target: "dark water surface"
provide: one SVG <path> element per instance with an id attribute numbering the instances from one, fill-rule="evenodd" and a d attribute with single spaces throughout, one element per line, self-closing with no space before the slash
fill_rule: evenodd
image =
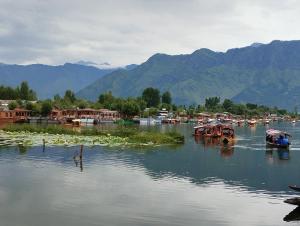
<path id="1" fill-rule="evenodd" d="M 66 226 L 115 225 L 242 225 L 295 225 L 296 221 L 286 222 L 300 217 L 300 211 L 297 209 L 286 217 L 296 207 L 283 203 L 283 199 L 298 196 L 286 186 L 290 184 L 300 184 L 300 123 L 293 126 L 289 123 L 274 123 L 269 127 L 288 130 L 293 136 L 290 152 L 266 149 L 264 138 L 266 127 L 259 125 L 255 127 L 236 127 L 237 141 L 233 147 L 225 147 L 209 140 L 195 140 L 191 134 L 193 125 L 181 125 L 172 127 L 164 126 L 157 128 L 162 130 L 175 129 L 186 135 L 186 145 L 175 147 L 159 147 L 148 150 L 133 150 L 100 147 L 84 148 L 83 163 L 73 161 L 74 152 L 78 151 L 78 147 L 66 147 L 46 148 L 44 153 L 41 146 L 27 149 L 0 147 L 0 226 L 45 226 L 62 225 Z"/>

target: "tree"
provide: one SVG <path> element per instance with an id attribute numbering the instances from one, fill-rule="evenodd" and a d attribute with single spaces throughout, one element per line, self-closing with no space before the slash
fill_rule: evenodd
<path id="1" fill-rule="evenodd" d="M 104 106 L 106 108 L 111 109 L 114 101 L 115 101 L 115 97 L 113 96 L 111 91 L 104 93 L 99 95 L 98 102 Z"/>
<path id="2" fill-rule="evenodd" d="M 23 100 L 29 100 L 29 95 L 30 93 L 28 83 L 25 81 L 24 80 L 21 84 L 20 89 L 20 98 Z"/>
<path id="3" fill-rule="evenodd" d="M 9 110 L 13 110 L 18 106 L 16 101 L 13 101 L 9 103 L 8 106 Z"/>
<path id="4" fill-rule="evenodd" d="M 77 104 L 77 106 L 81 109 L 87 108 L 88 104 L 85 100 L 80 100 Z"/>
<path id="5" fill-rule="evenodd" d="M 172 101 L 171 94 L 169 91 L 167 91 L 163 93 L 162 96 L 162 103 L 169 104 L 171 104 Z"/>
<path id="6" fill-rule="evenodd" d="M 220 102 L 220 97 L 208 97 L 210 98 L 206 98 L 205 101 L 205 106 L 208 110 L 212 110 L 216 109 L 218 105 Z"/>
<path id="7" fill-rule="evenodd" d="M 139 106 L 136 101 L 130 100 L 128 100 L 123 104 L 121 112 L 126 118 L 131 118 L 139 114 L 140 113 L 140 109 Z"/>
<path id="8" fill-rule="evenodd" d="M 64 98 L 66 101 L 71 101 L 69 102 L 74 103 L 76 99 L 75 95 L 71 90 L 67 90 L 65 93 Z"/>
<path id="9" fill-rule="evenodd" d="M 158 107 L 158 106 L 160 103 L 160 91 L 157 89 L 150 87 L 144 90 L 142 94 L 142 98 L 146 103 L 148 108 L 149 107 Z"/>
<path id="10" fill-rule="evenodd" d="M 227 99 L 226 98 L 223 102 L 223 105 L 222 105 L 225 110 L 227 111 L 231 110 L 234 104 L 231 100 Z"/>
<path id="11" fill-rule="evenodd" d="M 48 116 L 49 114 L 52 110 L 52 104 L 50 100 L 46 100 L 42 102 L 41 111 L 42 116 Z"/>

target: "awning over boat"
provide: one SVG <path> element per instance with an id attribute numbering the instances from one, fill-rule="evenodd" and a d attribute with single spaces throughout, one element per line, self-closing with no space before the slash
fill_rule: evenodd
<path id="1" fill-rule="evenodd" d="M 275 136 L 282 134 L 282 135 L 286 135 L 290 136 L 291 135 L 283 131 L 272 129 L 270 129 L 266 131 L 267 136 L 268 135 Z"/>

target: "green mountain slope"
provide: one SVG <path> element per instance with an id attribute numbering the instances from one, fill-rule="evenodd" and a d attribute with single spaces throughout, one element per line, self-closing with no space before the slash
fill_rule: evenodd
<path id="1" fill-rule="evenodd" d="M 256 102 L 260 104 L 273 105 L 290 109 L 299 104 L 300 84 L 300 41 L 274 41 L 269 44 L 261 45 L 255 45 L 243 48 L 235 49 L 231 49 L 224 53 L 220 52 L 216 52 L 206 49 L 200 49 L 191 54 L 170 56 L 165 54 L 156 54 L 151 57 L 144 63 L 129 71 L 122 70 L 116 71 L 99 79 L 92 84 L 78 92 L 78 96 L 94 100 L 102 93 L 108 91 L 112 91 L 114 95 L 123 97 L 140 95 L 146 87 L 153 87 L 158 88 L 163 91 L 168 90 L 172 93 L 173 99 L 176 103 L 184 104 L 199 103 L 204 103 L 205 97 L 214 96 L 219 96 L 223 99 L 228 98 L 241 102 Z"/>

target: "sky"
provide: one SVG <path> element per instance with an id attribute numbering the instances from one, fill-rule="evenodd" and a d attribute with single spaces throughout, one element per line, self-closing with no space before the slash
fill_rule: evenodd
<path id="1" fill-rule="evenodd" d="M 224 51 L 228 49 L 246 46 L 255 42 L 268 43 L 274 40 L 296 40 L 300 39 L 299 23 L 300 19 L 300 1 L 296 0 L 161 0 L 18 0 L 0 0 L 0 62 L 11 64 L 29 64 L 38 63 L 54 65 L 64 64 L 66 62 L 91 61 L 99 64 L 107 62 L 114 66 L 120 66 L 130 64 L 140 64 L 156 53 L 177 54 L 187 54 L 201 48 L 207 48 L 217 51 Z"/>

